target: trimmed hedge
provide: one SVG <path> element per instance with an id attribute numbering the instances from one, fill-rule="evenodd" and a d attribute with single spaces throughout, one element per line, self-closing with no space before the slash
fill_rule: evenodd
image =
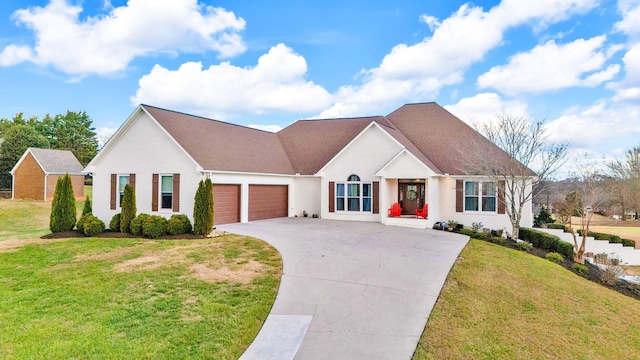
<path id="1" fill-rule="evenodd" d="M 551 252 L 556 252 L 567 258 L 573 258 L 574 253 L 573 244 L 562 241 L 559 237 L 540 231 L 528 228 L 520 228 L 520 239 L 532 243 L 534 247 L 542 249 Z"/>
<path id="2" fill-rule="evenodd" d="M 76 223 L 76 227 L 79 232 L 84 233 L 84 225 L 86 221 L 88 216 L 92 216 L 94 215 L 90 212 L 85 214 L 84 214 L 78 219 Z"/>
<path id="3" fill-rule="evenodd" d="M 182 214 L 175 214 L 170 217 L 168 224 L 168 233 L 172 235 L 177 235 L 191 233 L 192 229 L 191 223 L 189 219 L 186 215 Z"/>
<path id="4" fill-rule="evenodd" d="M 143 236 L 143 224 L 144 220 L 150 216 L 152 215 L 142 213 L 138 214 L 135 218 L 131 220 L 130 226 L 130 230 L 133 235 Z"/>
<path id="5" fill-rule="evenodd" d="M 550 229 L 565 230 L 565 225 L 563 224 L 550 223 L 546 224 L 546 226 L 549 230 Z"/>
<path id="6" fill-rule="evenodd" d="M 112 217 L 110 222 L 109 225 L 109 229 L 114 232 L 120 232 L 121 222 L 121 213 L 117 213 Z"/>
<path id="7" fill-rule="evenodd" d="M 97 235 L 105 231 L 105 225 L 103 221 L 93 215 L 87 214 L 85 219 L 84 226 L 84 235 L 91 237 Z"/>
<path id="8" fill-rule="evenodd" d="M 596 240 L 605 240 L 611 243 L 620 243 L 624 246 L 628 246 L 635 247 L 635 241 L 628 239 L 624 239 L 616 235 L 609 234 L 597 232 L 589 231 L 586 236 L 592 237 Z M 581 237 L 583 232 L 581 228 L 577 232 Z"/>
<path id="9" fill-rule="evenodd" d="M 477 231 L 468 228 L 464 228 L 457 231 L 461 234 L 469 236 L 476 239 L 483 240 L 491 240 L 491 236 L 490 232 L 489 234 L 483 232 Z"/>
<path id="10" fill-rule="evenodd" d="M 167 234 L 168 220 L 162 216 L 156 215 L 149 215 L 142 223 L 142 234 L 146 237 L 156 239 L 162 236 Z"/>

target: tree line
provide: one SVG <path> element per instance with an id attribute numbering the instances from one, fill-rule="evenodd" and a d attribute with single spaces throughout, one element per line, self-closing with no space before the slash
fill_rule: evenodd
<path id="1" fill-rule="evenodd" d="M 86 112 L 68 111 L 64 114 L 59 114 L 52 116 L 48 114 L 41 119 L 35 116 L 26 118 L 23 113 L 18 113 L 12 119 L 0 118 L 0 189 L 10 189 L 12 180 L 10 171 L 26 150 L 30 147 L 65 150 L 70 150 L 84 167 L 96 155 L 98 148 L 98 140 L 91 119 Z"/>

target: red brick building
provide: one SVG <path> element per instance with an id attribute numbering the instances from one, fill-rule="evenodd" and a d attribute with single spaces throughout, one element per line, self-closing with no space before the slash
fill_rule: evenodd
<path id="1" fill-rule="evenodd" d="M 12 199 L 25 199 L 49 201 L 53 199 L 56 184 L 58 179 L 68 173 L 71 176 L 75 199 L 84 199 L 84 176 L 82 172 L 83 167 L 71 151 L 65 150 L 59 150 L 28 148 L 11 171 L 13 177 L 12 188 Z"/>

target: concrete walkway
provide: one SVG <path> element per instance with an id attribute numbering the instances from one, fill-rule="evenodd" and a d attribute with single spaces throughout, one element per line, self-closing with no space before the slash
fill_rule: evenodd
<path id="1" fill-rule="evenodd" d="M 307 218 L 282 218 L 218 226 L 220 230 L 257 237 L 271 243 L 283 256 L 283 276 L 277 297 L 270 314 L 256 339 L 243 355 L 242 360 L 331 359 L 392 359 L 397 360 L 410 359 L 451 267 L 468 240 L 467 236 L 430 230 L 386 226 L 376 223 L 322 220 Z"/>

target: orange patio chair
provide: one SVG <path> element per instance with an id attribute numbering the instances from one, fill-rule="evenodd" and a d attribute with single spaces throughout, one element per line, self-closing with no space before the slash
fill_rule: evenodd
<path id="1" fill-rule="evenodd" d="M 421 209 L 417 209 L 416 212 L 416 217 L 421 217 L 426 219 L 428 215 L 428 204 L 425 203 L 424 207 Z"/>
<path id="2" fill-rule="evenodd" d="M 388 216 L 391 217 L 396 217 L 401 216 L 401 214 L 402 208 L 401 208 L 399 203 L 395 202 L 389 210 L 388 208 Z"/>

